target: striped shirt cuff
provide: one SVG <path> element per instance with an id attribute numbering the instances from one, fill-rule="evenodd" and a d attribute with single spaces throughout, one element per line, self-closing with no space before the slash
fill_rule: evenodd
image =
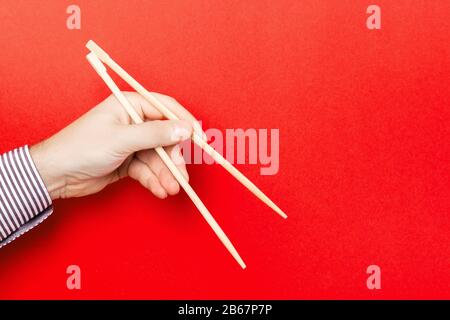
<path id="1" fill-rule="evenodd" d="M 28 145 L 20 148 L 13 150 L 0 156 L 0 247 L 10 242 L 35 226 L 47 218 L 53 211 L 52 201 L 43 181 L 38 172 L 29 152 Z"/>

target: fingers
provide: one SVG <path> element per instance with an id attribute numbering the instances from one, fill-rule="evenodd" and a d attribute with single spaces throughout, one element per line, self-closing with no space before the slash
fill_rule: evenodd
<path id="1" fill-rule="evenodd" d="M 161 185 L 169 195 L 175 195 L 180 191 L 180 187 L 177 181 L 170 171 L 158 155 L 155 150 L 143 150 L 135 154 L 137 158 L 148 166 L 159 180 Z M 185 164 L 184 162 L 180 163 L 179 159 L 174 159 L 178 169 L 182 173 L 184 177 L 188 180 L 188 176 Z M 166 148 L 166 152 L 170 155 L 175 151 L 176 153 L 176 147 L 170 147 Z"/>
<path id="2" fill-rule="evenodd" d="M 131 161 L 128 171 L 128 175 L 137 180 L 157 197 L 162 198 L 176 194 L 180 191 L 180 185 L 164 163 L 153 148 L 160 146 L 170 146 L 165 149 L 187 181 L 189 178 L 185 164 L 178 145 L 173 145 L 190 138 L 194 129 L 202 138 L 206 139 L 206 136 L 195 118 L 173 98 L 157 93 L 152 93 L 176 115 L 182 120 L 149 121 L 141 124 L 128 125 L 123 127 L 123 132 L 118 135 L 117 140 L 121 144 L 121 149 L 131 153 L 136 152 L 136 158 Z M 142 119 L 161 119 L 162 115 L 152 104 L 136 92 L 123 92 Z"/>
<path id="3" fill-rule="evenodd" d="M 137 92 L 124 92 L 123 93 L 127 99 L 134 108 L 139 115 L 143 120 L 147 119 L 148 120 L 159 120 L 163 118 L 163 115 L 148 101 Z"/>
<path id="4" fill-rule="evenodd" d="M 191 125 L 195 133 L 201 137 L 206 141 L 208 136 L 203 132 L 199 123 L 192 114 L 188 111 L 180 104 L 173 98 L 169 96 L 157 93 L 151 93 L 158 99 L 168 108 L 176 115 L 181 119 L 188 121 Z M 125 96 L 130 102 L 131 104 L 142 119 L 149 119 L 153 120 L 162 119 L 163 115 L 147 100 L 139 94 L 135 92 L 123 92 Z"/>
<path id="5" fill-rule="evenodd" d="M 176 100 L 172 97 L 162 94 L 154 92 L 150 92 L 153 95 L 165 105 L 169 109 L 176 115 L 181 119 L 188 120 L 192 124 L 195 133 L 206 140 L 206 135 L 203 131 L 200 125 L 198 120 L 185 108 Z"/>
<path id="6" fill-rule="evenodd" d="M 148 149 L 152 149 L 159 146 L 166 146 L 173 145 L 182 141 L 189 139 L 192 134 L 192 127 L 190 123 L 184 120 L 158 120 L 154 121 L 150 121 L 139 124 L 127 125 L 123 126 L 117 137 L 114 139 L 120 144 L 119 148 L 124 151 L 130 153 Z"/>
<path id="7" fill-rule="evenodd" d="M 169 109 L 180 119 L 186 120 L 191 123 L 195 133 L 201 137 L 206 141 L 207 139 L 206 135 L 203 131 L 198 120 L 186 109 L 172 97 L 158 93 L 152 92 L 151 94 L 155 96 L 159 100 Z M 163 115 L 159 112 L 157 108 L 152 105 L 149 101 L 142 96 L 136 92 L 123 92 L 125 96 L 130 102 L 131 104 L 142 119 L 155 120 L 162 119 Z"/>
<path id="8" fill-rule="evenodd" d="M 140 184 L 146 188 L 154 194 L 157 198 L 163 199 L 167 197 L 167 193 L 160 183 L 158 179 L 149 167 L 144 163 L 138 159 L 134 158 L 130 163 L 128 170 L 128 176 L 140 182 Z"/>

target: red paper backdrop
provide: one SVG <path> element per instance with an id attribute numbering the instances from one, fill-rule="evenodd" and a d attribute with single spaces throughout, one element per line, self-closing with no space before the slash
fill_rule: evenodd
<path id="1" fill-rule="evenodd" d="M 190 165 L 191 183 L 245 259 L 249 269 L 240 270 L 184 193 L 162 202 L 131 180 L 119 182 L 98 195 L 55 202 L 55 213 L 44 223 L 0 251 L 0 298 L 389 298 L 450 298 L 450 193 L 449 189 L 450 51 L 450 1 L 389 0 L 197 1 L 74 1 L 82 10 L 82 29 L 73 31 L 66 29 L 66 8 L 72 1 L 0 1 L 0 105 L 1 151 L 38 141 L 58 131 L 106 97 L 110 92 L 85 60 L 87 40 L 94 39 L 147 88 L 172 95 L 191 110 L 209 128 L 280 128 L 280 172 L 274 176 L 259 176 L 259 166 L 242 164 L 238 167 L 290 215 L 286 222 L 256 199 L 219 166 Z M 382 8 L 382 30 L 372 32 L 366 28 L 366 7 L 374 2 Z M 82 271 L 82 290 L 70 292 L 66 287 L 66 266 L 78 264 Z M 374 263 L 382 267 L 382 289 L 371 291 L 366 288 L 366 267 Z"/>

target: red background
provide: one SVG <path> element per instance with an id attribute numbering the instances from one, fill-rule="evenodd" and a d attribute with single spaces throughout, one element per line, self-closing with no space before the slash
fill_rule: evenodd
<path id="1" fill-rule="evenodd" d="M 190 165 L 191 183 L 245 259 L 249 269 L 242 271 L 220 243 L 184 193 L 163 202 L 132 181 L 123 181 L 94 196 L 55 202 L 55 213 L 44 223 L 0 251 L 0 298 L 389 298 L 450 298 L 450 193 L 449 189 L 450 1 L 388 0 L 199 1 L 76 1 L 82 12 L 82 30 L 66 29 L 66 8 L 72 1 L 34 1 L 2 0 L 0 6 L 0 151 L 37 142 L 61 129 L 109 95 L 108 89 L 85 60 L 87 40 L 94 39 L 147 88 L 174 96 L 204 122 L 204 128 L 280 128 L 280 172 L 274 176 L 259 176 L 259 166 L 242 164 L 238 167 L 289 214 L 286 222 L 256 199 L 219 166 Z M 372 32 L 366 28 L 366 7 L 374 2 L 382 8 L 382 30 Z M 66 287 L 66 266 L 77 263 L 82 269 L 82 290 L 70 292 Z M 382 267 L 382 290 L 371 291 L 366 288 L 366 267 L 374 263 Z"/>

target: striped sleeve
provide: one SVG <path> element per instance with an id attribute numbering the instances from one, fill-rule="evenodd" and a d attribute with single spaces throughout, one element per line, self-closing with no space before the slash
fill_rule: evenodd
<path id="1" fill-rule="evenodd" d="M 0 248 L 15 239 L 47 218 L 53 211 L 52 201 L 43 181 L 30 155 L 28 145 L 20 148 L 15 149 L 0 156 Z"/>

